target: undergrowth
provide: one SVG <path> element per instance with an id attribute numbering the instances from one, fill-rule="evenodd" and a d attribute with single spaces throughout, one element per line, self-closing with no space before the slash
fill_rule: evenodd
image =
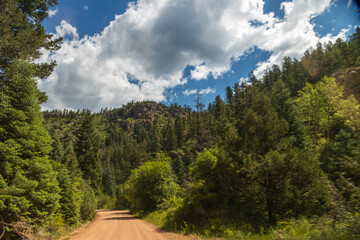
<path id="1" fill-rule="evenodd" d="M 184 234 L 194 234 L 202 237 L 211 238 L 220 238 L 232 240 L 284 240 L 356 240 L 360 239 L 360 214 L 358 213 L 351 215 L 345 220 L 333 222 L 335 221 L 329 217 L 325 217 L 314 219 L 303 219 L 284 221 L 280 222 L 275 226 L 269 229 L 260 228 L 260 231 L 256 232 L 252 230 L 251 226 L 246 225 L 238 226 L 226 224 L 225 221 L 220 219 L 212 220 L 208 223 L 200 226 L 195 226 L 184 222 L 181 226 L 177 226 L 175 222 L 169 223 L 171 213 L 164 211 L 156 211 L 143 216 L 144 220 L 166 230 Z"/>

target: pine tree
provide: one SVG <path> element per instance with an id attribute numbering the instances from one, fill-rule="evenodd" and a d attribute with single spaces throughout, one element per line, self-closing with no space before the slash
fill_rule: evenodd
<path id="1" fill-rule="evenodd" d="M 199 91 L 197 91 L 197 96 L 195 101 L 196 103 L 196 109 L 197 111 L 192 114 L 192 120 L 191 124 L 192 124 L 191 130 L 194 137 L 196 141 L 196 149 L 197 151 L 201 151 L 206 146 L 209 139 L 209 134 L 205 126 L 204 109 L 204 105 L 201 101 L 201 95 Z"/>
<path id="2" fill-rule="evenodd" d="M 100 150 L 100 140 L 98 132 L 96 128 L 94 116 L 89 113 L 87 113 L 82 123 L 75 150 L 80 167 L 83 173 L 83 178 L 89 181 L 90 185 L 94 190 L 96 192 L 100 191 L 101 182 L 101 175 Z"/>

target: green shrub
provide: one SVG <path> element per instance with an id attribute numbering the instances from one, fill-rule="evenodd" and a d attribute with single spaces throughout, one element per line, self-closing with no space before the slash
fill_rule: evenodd
<path id="1" fill-rule="evenodd" d="M 158 210 L 160 211 L 156 211 L 149 214 L 144 217 L 144 220 L 157 226 L 162 228 L 163 227 L 165 226 L 167 217 L 167 212 L 162 210 Z"/>
<path id="2" fill-rule="evenodd" d="M 117 195 L 115 205 L 117 210 L 118 209 L 126 209 L 130 207 L 130 203 L 128 201 L 125 197 L 125 186 L 124 184 L 117 186 Z"/>
<path id="3" fill-rule="evenodd" d="M 114 198 L 104 193 L 100 192 L 98 196 L 97 197 L 97 205 L 99 209 L 113 210 L 116 209 L 116 198 Z"/>
<path id="4" fill-rule="evenodd" d="M 175 183 L 171 168 L 167 158 L 160 158 L 159 160 L 146 163 L 138 168 L 133 170 L 127 183 L 125 186 L 124 193 L 125 198 L 131 203 L 131 209 L 143 212 L 150 212 L 167 205 L 166 201 L 177 195 L 180 189 L 180 187 Z"/>

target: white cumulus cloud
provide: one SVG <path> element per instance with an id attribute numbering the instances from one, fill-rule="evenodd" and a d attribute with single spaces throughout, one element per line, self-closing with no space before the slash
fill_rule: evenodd
<path id="1" fill-rule="evenodd" d="M 99 35 L 79 37 L 75 28 L 64 20 L 56 29 L 56 36 L 67 36 L 60 50 L 52 54 L 44 52 L 41 61 L 57 60 L 58 65 L 52 75 L 47 79 L 39 82 L 40 89 L 47 92 L 50 100 L 43 107 L 47 109 L 56 108 L 88 108 L 96 111 L 102 107 L 111 106 L 118 107 L 130 100 L 148 100 L 161 101 L 166 100 L 165 90 L 183 84 L 192 79 L 199 80 L 212 76 L 218 78 L 231 69 L 232 63 L 255 47 L 271 52 L 271 56 L 266 62 L 260 63 L 254 72 L 256 76 L 261 76 L 266 67 L 272 64 L 280 64 L 285 56 L 300 58 L 308 47 L 315 46 L 318 41 L 333 40 L 339 36 L 328 35 L 319 39 L 310 20 L 325 11 L 331 4 L 331 0 L 296 0 L 280 4 L 285 14 L 284 19 L 279 19 L 272 13 L 263 13 L 264 0 L 139 0 L 135 3 L 131 3 L 125 13 L 116 17 Z M 189 66 L 194 67 L 189 76 L 184 76 L 184 70 Z M 338 35 L 344 38 L 346 29 Z"/>
<path id="2" fill-rule="evenodd" d="M 199 93 L 201 95 L 206 95 L 211 93 L 215 93 L 216 91 L 216 90 L 209 87 L 208 88 L 199 90 L 197 89 L 187 89 L 182 93 L 187 96 L 193 95 Z"/>
<path id="3" fill-rule="evenodd" d="M 243 82 L 248 82 L 249 80 L 249 78 L 248 77 L 244 78 L 246 77 L 241 77 L 239 81 L 240 83 Z"/>
<path id="4" fill-rule="evenodd" d="M 71 24 L 64 20 L 62 20 L 59 26 L 56 26 L 56 34 L 53 36 L 57 38 L 60 37 L 64 37 L 66 36 L 73 39 L 72 43 L 73 42 L 79 38 L 78 32 L 77 34 L 77 29 L 71 25 Z M 63 47 L 67 45 L 65 44 L 61 46 Z"/>
<path id="5" fill-rule="evenodd" d="M 58 11 L 58 9 L 53 9 L 55 10 L 49 10 L 48 13 L 48 17 L 50 18 L 56 15 Z"/>

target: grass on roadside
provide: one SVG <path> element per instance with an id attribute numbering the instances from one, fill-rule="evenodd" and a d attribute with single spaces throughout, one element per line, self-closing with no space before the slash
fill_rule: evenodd
<path id="1" fill-rule="evenodd" d="M 314 240 L 326 240 L 330 239 L 335 240 L 353 240 L 360 239 L 360 215 L 359 213 L 349 216 L 348 220 L 334 223 L 332 219 L 324 217 L 323 218 L 308 220 L 310 219 L 302 219 L 279 222 L 277 226 L 267 230 L 262 229 L 260 232 L 255 233 L 250 230 L 249 226 L 233 226 L 225 224 L 224 221 L 218 219 L 204 225 L 199 228 L 186 223 L 186 222 L 181 226 L 176 226 L 170 229 L 165 227 L 170 225 L 168 223 L 168 212 L 164 211 L 156 211 L 143 216 L 144 220 L 161 228 L 172 231 L 184 234 L 194 234 L 202 237 L 211 238 L 220 238 L 232 240 Z"/>

